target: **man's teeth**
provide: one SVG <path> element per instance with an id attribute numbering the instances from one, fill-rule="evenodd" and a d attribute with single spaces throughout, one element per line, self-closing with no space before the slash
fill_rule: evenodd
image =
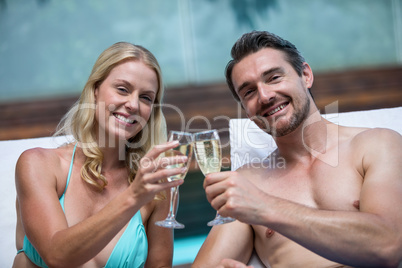
<path id="1" fill-rule="evenodd" d="M 118 114 L 115 114 L 115 117 L 122 121 L 126 122 L 127 123 L 132 124 L 136 121 L 134 119 L 130 119 Z"/>
<path id="2" fill-rule="evenodd" d="M 279 106 L 275 109 L 269 112 L 268 111 L 268 116 L 269 116 L 281 110 L 285 107 L 286 107 L 286 104 L 283 104 Z"/>

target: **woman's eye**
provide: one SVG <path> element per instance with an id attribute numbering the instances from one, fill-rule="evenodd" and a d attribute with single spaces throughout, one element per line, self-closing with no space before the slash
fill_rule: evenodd
<path id="1" fill-rule="evenodd" d="M 143 95 L 142 98 L 147 101 L 149 102 L 153 102 L 153 98 L 149 97 L 151 96 Z"/>
<path id="2" fill-rule="evenodd" d="M 126 89 L 122 87 L 119 87 L 117 88 L 118 90 L 119 91 L 127 93 L 128 92 L 127 89 Z"/>

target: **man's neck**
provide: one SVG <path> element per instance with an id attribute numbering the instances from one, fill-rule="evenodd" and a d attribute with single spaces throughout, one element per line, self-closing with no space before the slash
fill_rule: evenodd
<path id="1" fill-rule="evenodd" d="M 296 130 L 289 134 L 281 137 L 273 137 L 278 147 L 279 156 L 283 157 L 289 161 L 296 160 L 300 162 L 301 158 L 308 160 L 308 159 L 313 160 L 325 154 L 328 150 L 338 138 L 338 132 L 337 125 L 332 124 L 323 118 L 321 116 L 317 110 L 308 117 Z"/>

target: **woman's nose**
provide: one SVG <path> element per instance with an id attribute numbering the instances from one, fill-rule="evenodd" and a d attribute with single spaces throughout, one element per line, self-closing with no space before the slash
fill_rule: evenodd
<path id="1" fill-rule="evenodd" d="M 136 96 L 129 96 L 126 101 L 125 106 L 129 111 L 134 112 L 138 111 L 139 107 L 139 98 Z"/>

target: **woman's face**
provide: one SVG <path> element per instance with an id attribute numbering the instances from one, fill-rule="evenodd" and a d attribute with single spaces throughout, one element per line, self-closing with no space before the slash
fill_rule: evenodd
<path id="1" fill-rule="evenodd" d="M 137 60 L 127 60 L 114 67 L 105 80 L 95 89 L 96 117 L 96 129 L 99 143 L 105 142 L 110 145 L 111 142 L 115 142 L 119 140 L 127 140 L 135 136 L 143 129 L 150 117 L 157 94 L 158 90 L 158 81 L 156 72 L 141 61 Z"/>

